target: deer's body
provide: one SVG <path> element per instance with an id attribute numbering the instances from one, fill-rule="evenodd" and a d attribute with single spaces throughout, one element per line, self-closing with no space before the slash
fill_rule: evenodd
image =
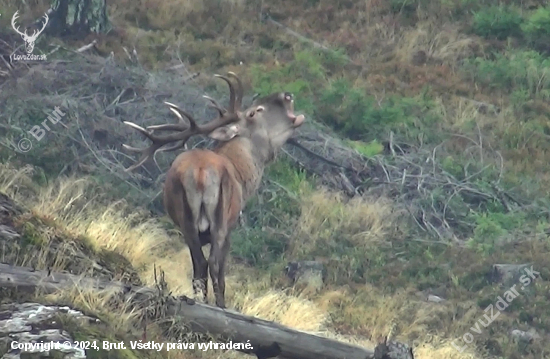
<path id="1" fill-rule="evenodd" d="M 221 141 L 214 150 L 195 149 L 178 155 L 167 173 L 164 188 L 164 203 L 165 209 L 172 220 L 181 230 L 191 254 L 193 265 L 193 287 L 195 294 L 202 291 L 205 302 L 207 295 L 207 280 L 209 268 L 217 306 L 225 308 L 225 274 L 226 260 L 230 245 L 230 234 L 237 224 L 240 213 L 246 203 L 258 190 L 265 166 L 275 158 L 277 152 L 304 120 L 304 115 L 295 116 L 293 112 L 293 96 L 288 93 L 276 93 L 255 101 L 251 107 L 244 112 L 239 111 L 242 98 L 242 87 L 239 88 L 237 101 L 232 85 L 226 78 L 221 77 L 229 83 L 231 93 L 229 113 L 221 109 L 215 101 L 209 98 L 221 115 L 218 119 L 202 127 L 197 125 L 190 115 L 170 103 L 172 111 L 182 119 L 181 114 L 189 118 L 191 126 L 184 128 L 182 124 L 153 126 L 148 129 L 165 130 L 177 130 L 181 133 L 162 138 L 153 135 L 135 124 L 127 123 L 153 140 L 154 144 L 151 148 L 146 150 L 146 155 L 134 168 L 142 164 L 151 154 L 167 143 L 183 140 L 183 144 L 192 134 L 203 133 Z M 202 251 L 202 247 L 207 244 L 211 244 L 210 255 L 207 261 Z M 184 145 L 181 144 L 170 148 L 171 151 Z M 126 148 L 136 151 L 140 150 L 126 146 Z"/>
<path id="2" fill-rule="evenodd" d="M 176 158 L 167 174 L 164 190 L 164 207 L 173 221 L 185 231 L 183 235 L 192 255 L 194 269 L 202 277 L 206 276 L 208 267 L 210 267 L 214 291 L 224 292 L 225 288 L 225 276 L 226 259 L 230 245 L 228 233 L 236 227 L 240 213 L 246 202 L 258 189 L 265 165 L 263 159 L 256 159 L 252 152 L 253 147 L 249 139 L 242 137 L 236 137 L 228 142 L 222 144 L 213 151 L 198 149 L 182 153 Z M 202 247 L 211 243 L 211 258 L 207 261 L 202 251 Z M 195 291 L 203 290 L 206 294 L 206 284 L 194 281 L 193 286 Z M 215 260 L 223 257 L 221 261 Z"/>

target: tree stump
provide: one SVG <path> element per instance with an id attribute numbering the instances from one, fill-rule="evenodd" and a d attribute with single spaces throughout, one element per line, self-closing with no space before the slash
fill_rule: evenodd
<path id="1" fill-rule="evenodd" d="M 113 28 L 107 16 L 107 7 L 106 0 L 53 0 L 49 15 L 51 20 L 46 29 L 46 33 L 52 36 L 60 36 L 83 37 L 91 33 L 106 33 Z"/>

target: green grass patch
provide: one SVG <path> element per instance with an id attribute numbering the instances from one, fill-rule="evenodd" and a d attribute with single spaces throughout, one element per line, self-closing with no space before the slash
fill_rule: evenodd
<path id="1" fill-rule="evenodd" d="M 465 65 L 466 72 L 472 80 L 481 84 L 492 90 L 498 90 L 507 94 L 512 94 L 521 101 L 528 96 L 532 98 L 540 99 L 546 101 L 550 100 L 550 59 L 543 55 L 533 50 L 524 51 L 511 49 L 502 54 L 497 53 L 492 56 L 494 58 L 478 58 L 470 59 Z"/>
<path id="2" fill-rule="evenodd" d="M 376 155 L 381 154 L 384 148 L 382 144 L 375 140 L 367 143 L 360 141 L 355 141 L 349 140 L 345 142 L 353 148 L 362 155 L 366 157 L 371 157 Z"/>
<path id="3" fill-rule="evenodd" d="M 532 47 L 546 53 L 550 52 L 548 49 L 548 44 L 550 41 L 550 6 L 545 7 L 541 7 L 536 10 L 532 14 L 522 25 L 522 29 L 525 37 L 529 42 Z"/>
<path id="4" fill-rule="evenodd" d="M 525 217 L 523 213 L 508 213 L 491 212 L 487 213 L 477 213 L 471 215 L 471 220 L 476 222 L 473 237 L 466 242 L 469 247 L 486 255 L 492 254 L 495 250 L 499 249 L 499 245 L 511 231 L 525 224 Z"/>
<path id="5" fill-rule="evenodd" d="M 521 13 L 521 9 L 515 6 L 506 6 L 500 5 L 498 6 L 492 6 L 480 9 L 479 11 L 474 12 L 472 29 L 475 34 L 488 38 L 495 38 L 499 40 L 503 40 L 511 36 L 520 37 L 522 34 L 521 26 L 523 22 L 523 18 Z"/>
<path id="6" fill-rule="evenodd" d="M 251 71 L 253 80 L 254 91 L 263 94 L 279 91 L 289 91 L 296 94 L 296 107 L 299 111 L 307 113 L 352 140 L 369 142 L 387 136 L 390 130 L 410 140 L 415 139 L 421 132 L 429 137 L 433 135 L 433 131 L 428 131 L 440 118 L 434 110 L 435 104 L 428 94 L 427 88 L 415 97 L 389 96 L 383 101 L 378 101 L 368 93 L 366 88 L 355 85 L 354 81 L 345 77 L 332 81 L 327 80 L 327 75 L 332 72 L 330 68 L 342 63 L 343 54 L 328 55 L 313 51 L 304 50 L 296 52 L 293 60 L 277 68 L 270 68 L 260 65 L 253 66 Z"/>

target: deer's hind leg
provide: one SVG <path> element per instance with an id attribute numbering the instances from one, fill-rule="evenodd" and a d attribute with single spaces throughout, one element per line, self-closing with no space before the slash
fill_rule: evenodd
<path id="1" fill-rule="evenodd" d="M 222 246 L 221 247 L 221 256 L 219 265 L 218 280 L 218 285 L 219 295 L 221 299 L 220 303 L 222 308 L 225 307 L 225 274 L 228 252 L 229 254 L 230 245 L 229 240 L 230 242 L 230 234 L 227 234 Z"/>
<path id="2" fill-rule="evenodd" d="M 208 263 L 202 251 L 201 239 L 199 235 L 199 229 L 191 206 L 200 206 L 200 198 L 195 198 L 198 196 L 188 196 L 181 183 L 178 180 L 166 181 L 164 193 L 164 205 L 167 212 L 173 221 L 180 229 L 190 252 L 193 268 L 193 290 L 195 298 L 207 302 Z M 202 299 L 197 298 L 202 293 Z M 190 199 L 193 203 L 188 203 Z"/>
<path id="3" fill-rule="evenodd" d="M 208 262 L 203 253 L 198 232 L 197 232 L 191 230 L 186 232 L 186 241 L 189 248 L 193 266 L 193 290 L 195 298 L 201 300 L 205 303 L 208 303 L 207 295 L 208 293 Z M 202 298 L 198 297 L 202 295 Z"/>

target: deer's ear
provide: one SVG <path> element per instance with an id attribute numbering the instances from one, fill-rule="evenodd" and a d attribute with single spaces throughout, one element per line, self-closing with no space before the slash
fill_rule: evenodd
<path id="1" fill-rule="evenodd" d="M 220 127 L 211 132 L 208 136 L 216 140 L 223 141 L 228 141 L 238 135 L 240 131 L 240 127 L 236 124 Z"/>
<path id="2" fill-rule="evenodd" d="M 256 107 L 256 108 L 249 110 L 246 115 L 246 119 L 249 121 L 255 121 L 255 118 L 256 114 L 261 112 L 265 110 L 265 107 L 261 105 L 257 106 Z"/>

